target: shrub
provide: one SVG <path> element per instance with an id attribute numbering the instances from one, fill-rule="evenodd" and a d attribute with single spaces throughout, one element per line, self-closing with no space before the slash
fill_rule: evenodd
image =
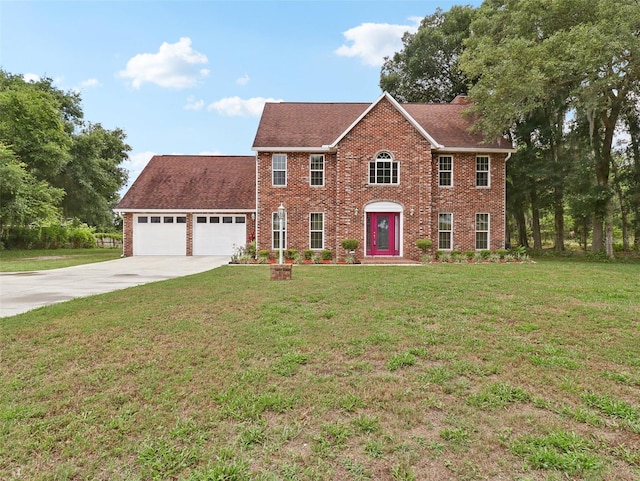
<path id="1" fill-rule="evenodd" d="M 424 253 L 425 253 L 432 247 L 433 243 L 431 239 L 421 238 L 416 241 L 416 246 Z"/>
<path id="2" fill-rule="evenodd" d="M 473 250 L 466 250 L 464 253 L 465 257 L 469 260 L 471 260 L 473 259 L 475 255 L 475 251 Z"/>
<path id="3" fill-rule="evenodd" d="M 321 259 L 324 260 L 332 260 L 333 258 L 333 254 L 331 250 L 329 249 L 325 249 L 321 251 Z"/>
<path id="4" fill-rule="evenodd" d="M 480 251 L 480 253 L 483 259 L 489 259 L 489 258 L 491 255 L 491 251 L 486 249 L 484 249 Z"/>
<path id="5" fill-rule="evenodd" d="M 268 259 L 270 256 L 270 251 L 267 249 L 263 249 L 258 251 L 258 255 L 259 257 L 263 257 Z"/>
<path id="6" fill-rule="evenodd" d="M 496 252 L 496 254 L 500 256 L 500 259 L 504 259 L 507 254 L 508 254 L 508 250 L 506 249 L 497 249 Z"/>
<path id="7" fill-rule="evenodd" d="M 344 249 L 348 251 L 353 251 L 357 249 L 359 245 L 359 240 L 355 239 L 348 238 L 343 240 L 341 244 Z"/>
<path id="8" fill-rule="evenodd" d="M 309 249 L 305 249 L 303 252 L 304 259 L 306 260 L 310 260 L 313 258 L 314 252 L 313 250 Z"/>
<path id="9" fill-rule="evenodd" d="M 252 243 L 247 244 L 246 251 L 247 254 L 253 258 L 257 257 L 256 256 L 256 242 L 254 241 L 250 242 Z"/>
<path id="10" fill-rule="evenodd" d="M 291 248 L 293 249 L 287 249 L 285 255 L 288 260 L 294 260 L 298 254 L 298 251 L 299 250 Z"/>
<path id="11" fill-rule="evenodd" d="M 76 227 L 70 229 L 68 233 L 68 245 L 73 248 L 92 248 L 96 246 L 96 239 L 92 231 L 89 227 Z"/>

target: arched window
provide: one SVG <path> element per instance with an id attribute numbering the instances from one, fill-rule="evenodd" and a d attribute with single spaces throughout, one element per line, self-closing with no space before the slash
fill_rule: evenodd
<path id="1" fill-rule="evenodd" d="M 369 184 L 399 184 L 399 163 L 393 159 L 393 156 L 388 152 L 382 150 L 369 164 Z"/>

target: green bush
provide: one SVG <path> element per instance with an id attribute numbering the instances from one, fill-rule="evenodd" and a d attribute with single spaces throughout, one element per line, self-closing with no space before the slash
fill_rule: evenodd
<path id="1" fill-rule="evenodd" d="M 474 257 L 476 252 L 473 250 L 466 250 L 464 253 L 465 257 L 469 260 L 472 260 Z"/>
<path id="2" fill-rule="evenodd" d="M 344 249 L 348 251 L 355 251 L 358 247 L 360 242 L 356 239 L 348 238 L 343 240 L 341 244 Z"/>
<path id="3" fill-rule="evenodd" d="M 431 239 L 421 238 L 423 239 L 418 239 L 416 242 L 416 246 L 424 253 L 425 253 L 432 247 L 433 243 Z"/>
<path id="4" fill-rule="evenodd" d="M 68 233 L 68 243 L 69 247 L 76 248 L 92 248 L 96 246 L 96 239 L 91 229 L 87 227 L 76 227 L 70 229 Z"/>
<path id="5" fill-rule="evenodd" d="M 270 255 L 270 251 L 267 249 L 263 249 L 258 251 L 258 257 L 260 258 L 264 258 L 269 259 Z"/>
<path id="6" fill-rule="evenodd" d="M 491 255 L 491 251 L 486 249 L 480 251 L 481 257 L 484 259 L 488 259 Z"/>
<path id="7" fill-rule="evenodd" d="M 509 253 L 507 249 L 497 249 L 496 252 L 497 255 L 499 255 L 500 259 L 504 259 L 507 254 Z"/>
<path id="8" fill-rule="evenodd" d="M 296 249 L 287 249 L 285 255 L 287 260 L 294 260 L 298 254 L 298 250 Z"/>
<path id="9" fill-rule="evenodd" d="M 321 251 L 321 259 L 324 260 L 332 260 L 333 258 L 333 252 L 329 249 L 325 249 Z"/>
<path id="10" fill-rule="evenodd" d="M 310 249 L 305 249 L 303 252 L 304 259 L 307 260 L 312 260 L 314 253 L 314 251 Z"/>

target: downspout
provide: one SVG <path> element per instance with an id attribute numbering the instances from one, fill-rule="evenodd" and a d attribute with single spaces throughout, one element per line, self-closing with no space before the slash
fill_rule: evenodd
<path id="1" fill-rule="evenodd" d="M 507 162 L 512 156 L 512 152 L 508 152 L 507 156 L 505 157 L 504 172 L 504 199 L 503 204 L 504 208 L 503 223 L 504 227 L 503 236 L 503 242 L 504 248 L 507 248 L 506 243 L 508 223 L 507 222 L 507 199 L 506 178 L 507 174 L 506 170 Z"/>
<path id="2" fill-rule="evenodd" d="M 259 192 L 258 185 L 259 181 L 258 172 L 258 152 L 256 152 L 255 159 L 255 194 L 255 209 L 254 232 L 254 239 L 256 247 L 254 256 L 254 260 L 258 258 L 259 244 L 258 234 L 259 232 L 258 226 L 259 222 L 258 207 L 258 190 Z"/>

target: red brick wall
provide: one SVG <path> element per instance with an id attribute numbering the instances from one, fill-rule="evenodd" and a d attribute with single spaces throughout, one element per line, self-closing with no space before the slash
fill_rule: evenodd
<path id="1" fill-rule="evenodd" d="M 345 257 L 340 242 L 347 237 L 361 241 L 356 256 L 365 256 L 364 210 L 369 203 L 380 201 L 393 202 L 403 207 L 403 238 L 402 253 L 404 257 L 418 259 L 421 254 L 414 243 L 420 238 L 431 238 L 437 247 L 438 230 L 437 221 L 439 212 L 452 212 L 454 219 L 453 247 L 463 250 L 475 249 L 475 213 L 491 213 L 490 240 L 492 249 L 504 248 L 504 201 L 505 197 L 504 155 L 491 155 L 490 171 L 491 185 L 490 189 L 475 188 L 475 154 L 446 154 L 454 157 L 454 187 L 447 189 L 438 188 L 438 154 L 431 152 L 430 144 L 387 99 L 383 99 L 340 141 L 336 154 L 325 154 L 325 187 L 313 187 L 309 185 L 309 153 L 287 153 L 287 187 L 273 187 L 271 177 L 272 153 L 260 152 L 257 157 L 258 219 L 258 249 L 272 249 L 271 216 L 282 201 L 287 209 L 287 247 L 302 251 L 309 248 L 309 213 L 314 212 L 325 212 L 325 247 L 333 250 L 338 257 Z M 372 185 L 368 184 L 369 162 L 381 151 L 388 151 L 399 164 L 399 185 Z"/>
<path id="2" fill-rule="evenodd" d="M 133 256 L 133 213 L 124 213 L 123 218 L 123 254 L 126 256 Z"/>

